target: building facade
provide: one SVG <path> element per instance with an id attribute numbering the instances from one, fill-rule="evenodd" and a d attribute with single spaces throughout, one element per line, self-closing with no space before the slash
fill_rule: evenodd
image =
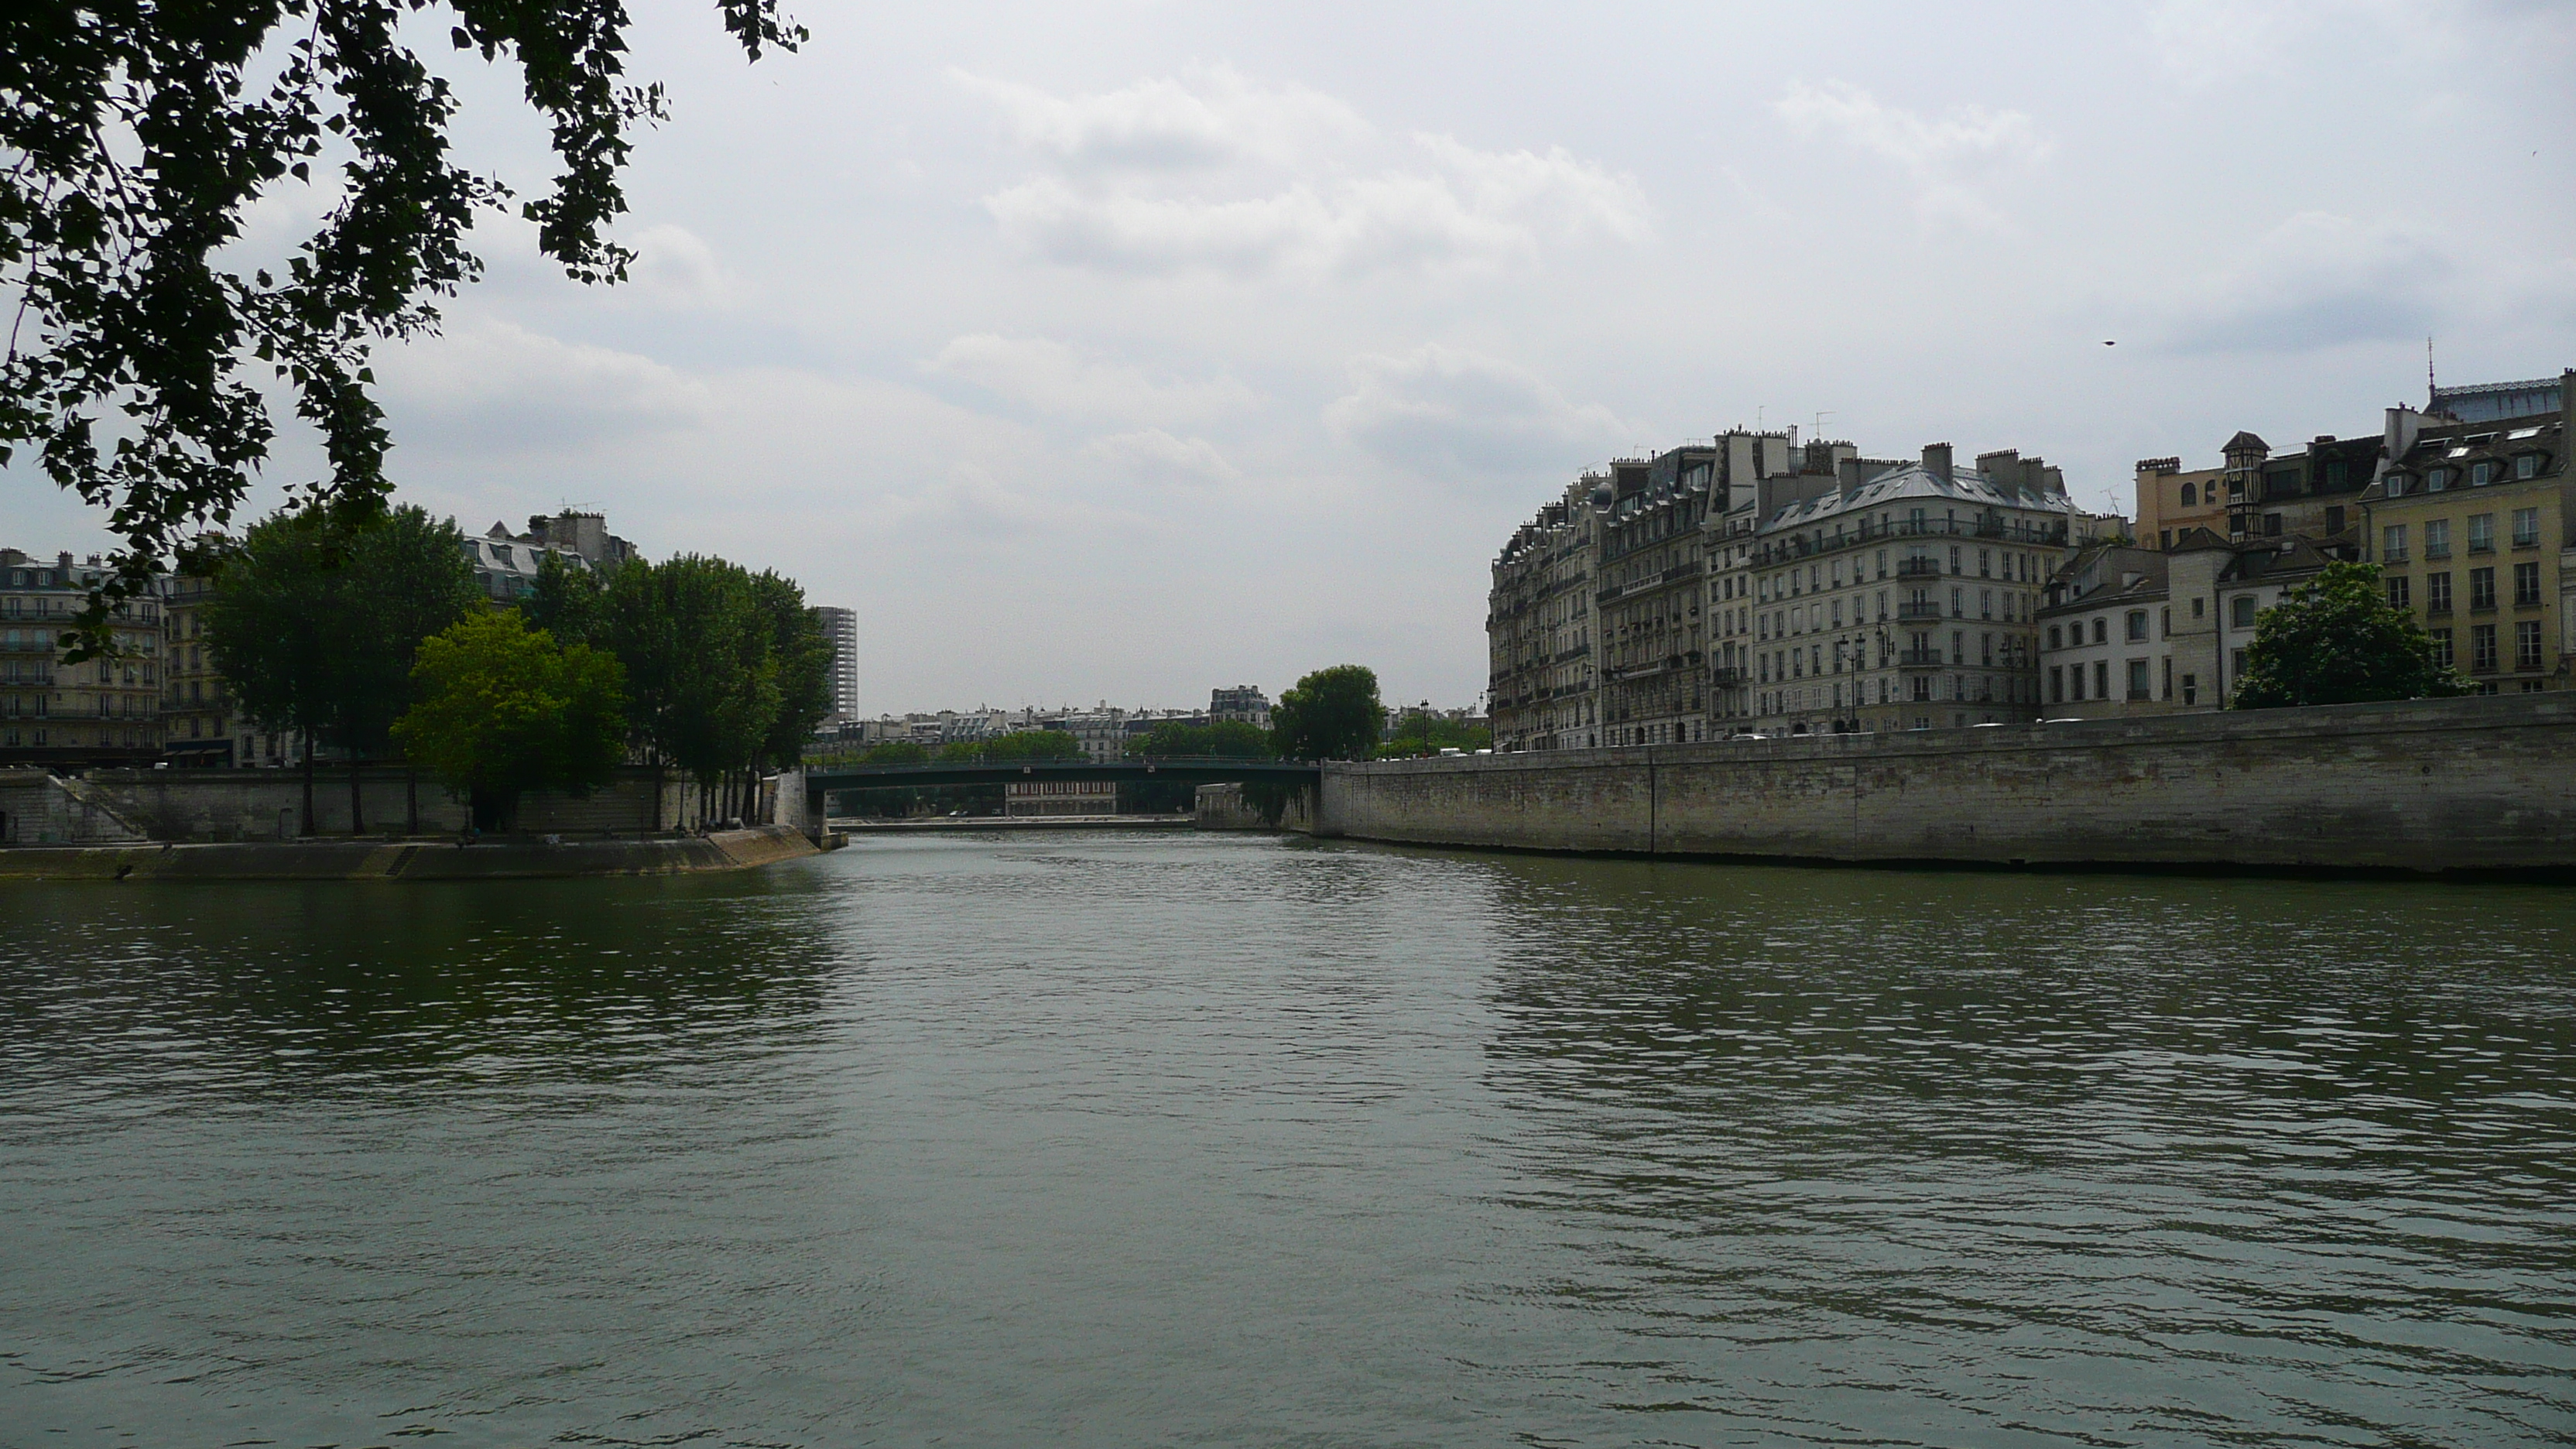
<path id="1" fill-rule="evenodd" d="M 1041 780 L 1009 783 L 1005 786 L 1004 815 L 1011 817 L 1066 816 L 1102 816 L 1118 814 L 1118 786 L 1116 781 Z"/>
<path id="2" fill-rule="evenodd" d="M 1601 743 L 1593 652 L 1595 535 L 1612 496 L 1608 476 L 1587 472 L 1515 533 L 1494 562 L 1488 614 L 1490 711 L 1498 750 L 1535 750 L 1591 747 Z"/>
<path id="3" fill-rule="evenodd" d="M 1250 685 L 1212 688 L 1208 716 L 1209 722 L 1241 722 L 1265 730 L 1271 727 L 1271 704 L 1261 689 Z"/>
<path id="4" fill-rule="evenodd" d="M 1610 503 L 1596 520 L 1594 615 L 1598 620 L 1597 716 L 1604 742 L 1612 745 L 1674 743 L 1704 738 L 1708 722 L 1709 562 L 1716 541 L 1707 528 L 1713 510 L 1722 518 L 1725 494 L 1717 486 L 1717 448 L 1695 446 L 1672 449 L 1650 460 L 1616 460 L 1609 471 Z"/>
<path id="5" fill-rule="evenodd" d="M 2431 636 L 2437 656 L 2465 675 L 2479 693 L 2568 688 L 2572 623 L 2576 625 L 2570 517 L 2576 503 L 2566 456 L 2568 439 L 2576 430 L 2576 369 L 2554 387 L 2533 383 L 2453 390 L 2475 404 L 2476 420 L 2392 408 L 2388 426 L 2389 460 L 2382 476 L 2363 494 L 2372 557 L 2381 565 L 2390 602 L 2413 613 Z M 2534 408 L 2545 401 L 2555 410 L 2510 415 L 2514 403 Z"/>
<path id="6" fill-rule="evenodd" d="M 66 552 L 49 561 L 10 549 L 0 550 L 0 763 L 70 767 L 144 767 L 160 759 L 162 675 L 164 660 L 162 606 L 157 592 L 116 606 L 113 631 L 117 657 L 68 664 L 65 637 L 91 586 L 108 573 L 95 555 L 84 566 Z"/>
<path id="7" fill-rule="evenodd" d="M 830 667 L 830 709 L 827 724 L 857 719 L 859 706 L 856 615 L 853 609 L 835 606 L 816 606 L 815 612 L 832 652 Z"/>
<path id="8" fill-rule="evenodd" d="M 2119 533 L 2125 520 L 2081 512 L 2069 501 L 2059 469 L 2009 450 L 1980 455 L 1975 468 L 1958 468 L 1948 444 L 1926 446 L 1919 462 L 1887 466 L 1844 454 L 1811 461 L 1786 500 L 1765 499 L 1748 535 L 1739 535 L 1738 592 L 1750 602 L 1733 638 L 1752 659 L 1742 690 L 1748 706 L 1729 732 L 1792 734 L 1954 727 L 2037 717 L 2040 706 L 2037 622 L 2044 587 L 2067 549 Z"/>

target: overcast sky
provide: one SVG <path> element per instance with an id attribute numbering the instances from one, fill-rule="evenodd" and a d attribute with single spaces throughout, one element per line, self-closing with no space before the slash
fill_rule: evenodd
<path id="1" fill-rule="evenodd" d="M 1764 421 L 1851 439 L 1869 456 L 2014 447 L 2057 461 L 2087 506 L 2130 505 L 2132 460 L 2168 453 L 2205 467 L 2238 427 L 2283 444 L 2376 430 L 2382 406 L 2422 398 L 2428 333 L 2446 383 L 2553 375 L 2576 355 L 2576 7 L 2559 0 L 2177 0 L 2131 5 L 1427 4 L 791 6 L 812 44 L 746 67 L 701 0 L 637 4 L 636 73 L 669 82 L 674 118 L 639 147 L 624 235 L 645 257 L 631 286 L 587 290 L 548 272 L 515 222 L 480 229 L 489 277 L 449 309 L 445 335 L 383 361 L 401 494 L 478 531 L 567 503 L 600 510 L 650 555 L 707 551 L 798 577 L 812 600 L 859 610 L 865 711 L 1066 702 L 1203 704 L 1212 684 L 1284 685 L 1316 666 L 1370 663 L 1393 699 L 1470 703 L 1484 686 L 1488 563 L 1514 526 L 1586 465 Z M 513 103 L 515 77 L 456 60 L 463 155 L 529 193 L 544 182 L 543 134 Z M 10 545 L 100 549 L 97 519 L 22 470 L 9 478 Z M 287 238 L 302 202 L 281 198 L 251 240 Z M 272 476 L 309 474 L 312 454 L 290 452 Z"/>

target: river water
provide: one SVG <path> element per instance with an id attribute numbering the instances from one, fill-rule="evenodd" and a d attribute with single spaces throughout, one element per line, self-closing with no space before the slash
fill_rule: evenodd
<path id="1" fill-rule="evenodd" d="M 1070 834 L 866 840 L 831 857 L 735 876 L 518 885 L 0 886 L 0 1445 L 915 1445 L 2519 1445 L 2576 1438 L 2576 896 L 2544 887 L 1816 870 L 1446 854 L 1250 837 Z"/>

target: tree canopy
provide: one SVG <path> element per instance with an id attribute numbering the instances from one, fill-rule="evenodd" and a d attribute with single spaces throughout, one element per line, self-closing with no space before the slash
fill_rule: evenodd
<path id="1" fill-rule="evenodd" d="M 1283 693 L 1273 712 L 1272 744 L 1280 757 L 1289 759 L 1367 759 L 1373 756 L 1383 728 L 1383 711 L 1375 672 L 1363 666 L 1344 664 L 1309 673 Z"/>
<path id="2" fill-rule="evenodd" d="M 207 561 L 216 583 L 205 612 L 209 650 L 245 715 L 269 731 L 300 731 L 308 742 L 327 739 L 356 759 L 383 754 L 391 745 L 390 726 L 411 701 L 414 652 L 425 637 L 480 609 L 480 597 L 455 524 L 403 506 L 358 526 L 326 513 L 278 514 L 254 526 L 237 545 L 217 549 Z M 352 776 L 352 811 L 360 810 L 359 786 Z M 353 813 L 353 828 L 364 829 L 363 816 Z"/>
<path id="3" fill-rule="evenodd" d="M 296 490 L 294 501 L 372 516 L 389 487 L 382 465 L 390 440 L 368 365 L 372 344 L 435 330 L 436 303 L 480 271 L 464 237 L 477 215 L 505 211 L 512 191 L 451 158 L 448 128 L 458 106 L 449 85 L 408 45 L 430 0 L 256 0 L 196 5 L 17 0 L 0 16 L 0 236 L 0 287 L 25 309 L 0 361 L 0 465 L 28 445 L 51 480 L 109 514 L 122 546 L 80 617 L 81 658 L 106 648 L 114 602 L 140 594 L 185 535 L 228 522 L 269 453 L 275 428 L 256 372 L 265 367 L 320 436 L 330 473 Z M 625 80 L 627 9 L 616 0 L 444 0 L 451 47 L 519 66 L 526 102 L 546 119 L 561 170 L 551 191 L 520 204 L 542 251 L 583 282 L 620 281 L 632 256 L 604 230 L 627 207 L 620 178 L 636 127 L 667 116 L 663 88 Z M 294 187 L 324 213 L 316 231 L 267 266 L 234 269 L 250 208 Z M 716 0 L 724 24 L 751 59 L 807 38 L 770 0 Z"/>
<path id="4" fill-rule="evenodd" d="M 2242 709 L 2350 703 L 2457 695 L 2467 688 L 2452 670 L 2437 663 L 2431 640 L 2411 615 L 2387 603 L 2377 566 L 2335 561 L 2261 615 L 2230 705 Z"/>
<path id="5" fill-rule="evenodd" d="M 491 830 L 509 822 L 524 791 L 549 787 L 583 793 L 607 781 L 625 753 L 623 670 L 613 657 L 582 644 L 563 645 L 510 612 L 480 611 L 421 643 L 414 673 L 420 698 L 393 727 L 406 753 L 452 789 L 468 797 L 477 827 Z"/>
<path id="6" fill-rule="evenodd" d="M 1277 757 L 1269 733 L 1245 721 L 1217 721 L 1202 725 L 1168 720 L 1129 740 L 1125 753 L 1139 758 L 1166 758 L 1268 759 Z"/>

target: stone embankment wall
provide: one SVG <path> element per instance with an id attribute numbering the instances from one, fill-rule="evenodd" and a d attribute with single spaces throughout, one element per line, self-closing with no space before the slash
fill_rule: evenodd
<path id="1" fill-rule="evenodd" d="M 108 842 L 131 839 L 214 842 L 273 841 L 297 838 L 302 794 L 300 771 L 170 769 L 145 771 L 95 771 L 77 780 L 59 780 L 40 770 L 0 770 L 0 844 Z M 523 797 L 516 826 L 522 833 L 576 836 L 626 835 L 697 826 L 696 790 L 674 774 L 661 782 L 661 804 L 656 815 L 653 770 L 629 766 L 603 788 L 582 799 L 543 790 Z M 403 833 L 410 819 L 406 784 L 399 770 L 361 770 L 365 823 L 372 834 Z M 351 830 L 349 781 L 345 769 L 317 769 L 313 796 L 318 835 L 346 834 Z M 459 833 L 469 822 L 466 806 L 432 781 L 418 785 L 419 828 L 429 834 Z"/>
<path id="2" fill-rule="evenodd" d="M 1852 862 L 2153 865 L 2576 873 L 2576 692 L 1957 730 L 1366 763 L 1327 767 L 1316 834 L 1437 845 Z"/>
<path id="3" fill-rule="evenodd" d="M 1259 813 L 1244 801 L 1242 786 L 1233 782 L 1199 786 L 1196 792 L 1194 826 L 1204 830 L 1281 831 L 1312 834 L 1311 794 L 1302 793 L 1291 797 L 1280 821 L 1274 824 L 1263 819 Z"/>
<path id="4" fill-rule="evenodd" d="M 773 825 L 693 837 L 546 841 L 526 838 L 456 843 L 317 839 L 219 844 L 137 843 L 123 845 L 27 846 L 0 852 L 0 878 L 123 881 L 378 880 L 411 882 L 672 874 L 745 869 L 818 853 L 818 847 L 793 826 Z"/>

